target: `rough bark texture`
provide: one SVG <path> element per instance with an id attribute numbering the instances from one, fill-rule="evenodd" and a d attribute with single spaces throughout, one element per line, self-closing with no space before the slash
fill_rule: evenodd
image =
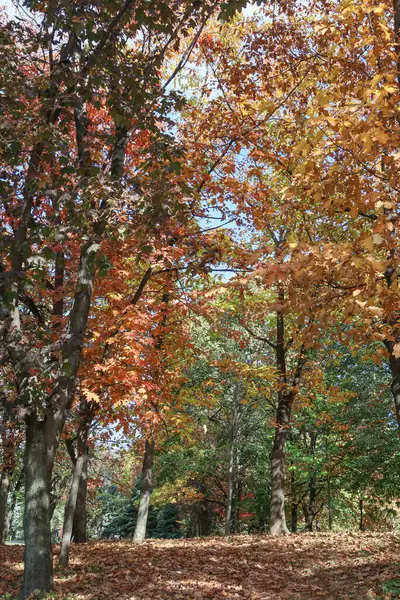
<path id="1" fill-rule="evenodd" d="M 61 566 L 65 568 L 68 566 L 69 558 L 69 551 L 72 534 L 74 516 L 79 487 L 83 466 L 85 459 L 85 454 L 77 457 L 75 464 L 72 480 L 70 488 L 67 502 L 65 506 L 63 529 L 60 557 L 59 561 Z"/>
<path id="2" fill-rule="evenodd" d="M 277 535 L 288 534 L 289 530 L 286 523 L 285 510 L 285 461 L 287 437 L 289 433 L 290 409 L 288 402 L 284 400 L 278 410 L 274 441 L 271 457 L 271 494 L 270 517 L 270 531 L 271 535 Z"/>
<path id="3" fill-rule="evenodd" d="M 149 509 L 152 481 L 152 472 L 154 457 L 154 440 L 146 439 L 141 481 L 140 496 L 138 512 L 136 524 L 133 538 L 133 542 L 140 543 L 144 541 L 146 534 L 146 529 Z"/>
<path id="4" fill-rule="evenodd" d="M 73 524 L 72 535 L 74 543 L 83 543 L 87 542 L 87 536 L 86 525 L 87 517 L 86 513 L 87 491 L 88 451 L 89 453 L 88 440 L 89 432 L 91 424 L 96 408 L 92 402 L 88 402 L 86 398 L 82 396 L 80 402 L 80 418 L 77 436 L 76 454 L 72 442 L 66 444 L 70 457 L 75 468 L 78 457 L 82 457 L 81 473 L 79 483 L 73 519 Z"/>
<path id="5" fill-rule="evenodd" d="M 90 307 L 95 269 L 95 260 L 98 244 L 90 240 L 82 248 L 74 303 L 70 316 L 69 332 L 63 347 L 61 369 L 57 381 L 58 400 L 57 407 L 41 421 L 35 411 L 26 418 L 26 447 L 24 467 L 25 471 L 25 511 L 24 515 L 25 557 L 24 579 L 21 595 L 24 599 L 37 590 L 46 591 L 51 589 L 53 581 L 50 517 L 51 511 L 51 478 L 55 455 L 68 411 L 73 400 L 75 389 L 75 378 L 79 367 L 85 332 Z"/>
<path id="6" fill-rule="evenodd" d="M 36 415 L 31 415 L 27 420 L 24 472 L 25 476 L 25 497 L 24 530 L 25 539 L 24 560 L 25 565 L 23 586 L 21 595 L 23 599 L 33 593 L 49 591 L 53 584 L 52 545 L 51 540 L 50 515 L 51 464 L 48 459 L 48 446 L 46 438 L 46 422 L 37 420 Z"/>

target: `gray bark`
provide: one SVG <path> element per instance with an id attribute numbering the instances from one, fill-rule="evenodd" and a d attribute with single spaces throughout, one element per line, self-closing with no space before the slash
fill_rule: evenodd
<path id="1" fill-rule="evenodd" d="M 285 508 L 285 465 L 287 441 L 290 431 L 291 408 L 300 382 L 303 369 L 306 359 L 305 345 L 301 346 L 298 356 L 297 363 L 292 382 L 288 384 L 286 361 L 285 328 L 284 313 L 282 309 L 277 311 L 276 332 L 276 343 L 274 347 L 276 355 L 276 365 L 279 378 L 278 385 L 278 401 L 274 442 L 271 455 L 271 491 L 270 514 L 270 534 L 276 536 L 290 533 L 286 523 Z M 285 298 L 284 290 L 280 288 L 278 292 L 279 303 L 283 306 Z"/>
<path id="2" fill-rule="evenodd" d="M 51 498 L 51 478 L 55 455 L 68 411 L 73 400 L 75 389 L 75 378 L 79 367 L 85 332 L 90 307 L 95 269 L 95 258 L 98 247 L 97 243 L 90 240 L 82 247 L 74 304 L 71 311 L 68 335 L 63 347 L 61 371 L 57 379 L 58 404 L 54 411 L 49 413 L 42 422 L 34 412 L 26 418 L 26 435 L 27 439 L 24 468 L 25 472 L 25 509 L 24 518 L 25 552 L 24 558 L 25 566 L 21 597 L 26 598 L 37 590 L 46 591 L 51 589 L 53 582 L 53 573 L 50 520 Z"/>
<path id="3" fill-rule="evenodd" d="M 287 437 L 289 433 L 290 409 L 287 402 L 282 402 L 280 407 L 278 407 L 277 422 L 273 447 L 271 457 L 271 493 L 270 516 L 270 533 L 275 536 L 290 533 L 286 523 L 285 510 L 285 461 Z"/>
<path id="4" fill-rule="evenodd" d="M 48 461 L 48 446 L 46 438 L 46 422 L 37 420 L 35 415 L 30 415 L 27 420 L 24 472 L 25 476 L 25 497 L 24 530 L 25 541 L 24 558 L 25 567 L 21 597 L 25 598 L 34 593 L 51 591 L 53 583 L 52 549 L 50 523 L 50 503 L 51 471 L 52 461 Z"/>
<path id="5" fill-rule="evenodd" d="M 73 539 L 74 543 L 87 543 L 87 510 L 86 506 L 87 498 L 87 477 L 88 457 L 87 450 L 85 451 L 83 463 L 78 492 L 75 509 L 73 525 Z"/>
<path id="6" fill-rule="evenodd" d="M 70 440 L 67 440 L 67 448 L 73 465 L 76 466 L 77 456 L 83 458 L 80 478 L 73 519 L 73 526 L 72 535 L 74 543 L 83 543 L 87 542 L 86 520 L 87 482 L 88 460 L 88 438 L 91 422 L 96 408 L 92 402 L 88 402 L 82 395 L 80 402 L 80 420 L 77 435 L 77 443 L 76 454 L 74 449 L 73 444 Z"/>
<path id="7" fill-rule="evenodd" d="M 286 523 L 285 512 L 285 467 L 286 445 L 289 432 L 291 407 L 293 399 L 292 394 L 287 392 L 286 358 L 285 343 L 285 327 L 283 311 L 281 310 L 277 312 L 276 330 L 276 347 L 275 345 L 277 371 L 279 376 L 278 401 L 274 441 L 271 456 L 271 491 L 270 514 L 270 535 L 277 535 L 288 534 L 289 530 Z M 278 289 L 278 298 L 282 306 L 285 298 L 283 289 Z"/>
<path id="8" fill-rule="evenodd" d="M 86 459 L 86 454 L 78 456 L 75 465 L 67 502 L 65 506 L 63 529 L 60 557 L 59 561 L 61 566 L 65 568 L 68 566 L 69 558 L 69 551 L 72 534 L 75 509 L 78 495 L 80 481 L 84 463 Z"/>
<path id="9" fill-rule="evenodd" d="M 141 481 L 140 496 L 138 512 L 136 524 L 133 538 L 133 542 L 140 543 L 144 541 L 146 534 L 146 530 L 149 508 L 152 483 L 152 472 L 154 457 L 154 449 L 155 445 L 154 440 L 146 439 L 145 446 L 145 450 L 143 462 Z"/>

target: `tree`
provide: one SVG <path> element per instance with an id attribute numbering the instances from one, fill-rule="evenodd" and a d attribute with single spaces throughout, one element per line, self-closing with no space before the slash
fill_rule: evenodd
<path id="1" fill-rule="evenodd" d="M 174 41 L 176 48 L 189 35 L 188 26 L 193 30 L 192 36 L 168 82 L 182 69 L 200 32 L 215 7 L 212 3 L 184 3 L 179 5 L 160 2 L 150 8 L 128 0 L 116 8 L 112 3 L 99 13 L 96 6 L 89 4 L 79 7 L 62 4 L 27 2 L 27 6 L 39 19 L 36 31 L 28 23 L 12 21 L 1 25 L 7 59 L 1 73 L 6 134 L 2 141 L 3 170 L 2 215 L 7 227 L 2 233 L 7 251 L 2 258 L 2 340 L 16 380 L 14 408 L 26 422 L 25 477 L 25 570 L 22 596 L 26 597 L 36 590 L 46 591 L 52 587 L 52 563 L 50 525 L 50 483 L 56 449 L 72 402 L 82 353 L 101 245 L 107 237 L 116 235 L 121 225 L 127 232 L 132 230 L 137 192 L 132 171 L 124 178 L 124 165 L 127 147 L 132 137 L 144 130 L 150 131 L 148 150 L 162 137 L 160 123 L 180 95 L 166 92 L 159 70 Z M 143 152 L 136 171 L 148 161 Z"/>

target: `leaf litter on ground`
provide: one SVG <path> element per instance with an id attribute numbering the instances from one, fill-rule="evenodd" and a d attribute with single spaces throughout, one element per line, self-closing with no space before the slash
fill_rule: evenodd
<path id="1" fill-rule="evenodd" d="M 218 537 L 182 540 L 150 540 L 141 545 L 135 545 L 129 541 L 94 541 L 87 544 L 73 545 L 69 569 L 61 569 L 57 566 L 59 547 L 54 547 L 55 575 L 54 592 L 48 597 L 60 600 L 185 600 L 386 600 L 400 597 L 400 586 L 396 583 L 400 573 L 400 537 L 391 533 L 319 533 L 294 535 L 278 538 L 262 535 L 239 535 L 226 538 Z M 21 583 L 23 568 L 23 546 L 0 546 L 0 598 L 15 599 Z"/>

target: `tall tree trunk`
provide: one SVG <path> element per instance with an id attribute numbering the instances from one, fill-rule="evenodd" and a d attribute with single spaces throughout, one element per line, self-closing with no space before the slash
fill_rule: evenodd
<path id="1" fill-rule="evenodd" d="M 87 519 L 86 511 L 87 491 L 88 452 L 89 452 L 88 442 L 89 432 L 95 409 L 93 403 L 87 401 L 85 397 L 81 396 L 80 405 L 80 420 L 77 435 L 77 457 L 83 457 L 81 474 L 79 482 L 78 493 L 76 501 L 73 522 L 73 539 L 75 543 L 85 543 L 87 539 L 86 523 Z M 70 456 L 75 467 L 76 457 L 72 446 L 67 445 Z"/>
<path id="2" fill-rule="evenodd" d="M 283 287 L 278 287 L 277 293 L 281 307 L 276 314 L 276 343 L 274 347 L 276 355 L 276 366 L 279 377 L 278 384 L 278 403 L 274 441 L 271 456 L 271 486 L 270 519 L 269 526 L 271 535 L 289 534 L 285 516 L 285 464 L 287 439 L 290 432 L 290 424 L 291 408 L 294 396 L 292 391 L 288 391 L 286 365 L 285 326 L 283 307 L 285 299 L 285 293 Z M 295 375 L 294 382 L 297 380 Z M 299 378 L 301 373 L 300 368 Z"/>
<path id="3" fill-rule="evenodd" d="M 292 533 L 297 533 L 298 527 L 298 503 L 294 501 L 292 501 L 291 510 L 291 529 Z"/>
<path id="4" fill-rule="evenodd" d="M 328 518 L 328 527 L 330 531 L 332 530 L 333 526 L 333 520 L 332 503 L 331 486 L 331 482 L 329 474 L 328 473 L 327 490 L 327 498 Z"/>
<path id="5" fill-rule="evenodd" d="M 69 329 L 62 351 L 62 362 L 57 380 L 57 394 L 54 399 L 56 407 L 41 421 L 35 411 L 26 417 L 26 440 L 24 465 L 25 479 L 25 501 L 24 524 L 25 543 L 24 566 L 24 577 L 21 597 L 26 598 L 38 589 L 42 592 L 51 590 L 53 582 L 53 573 L 50 520 L 51 490 L 51 479 L 55 455 L 68 411 L 72 403 L 75 391 L 75 379 L 79 366 L 91 301 L 95 269 L 95 260 L 99 246 L 97 241 L 90 240 L 82 246 L 74 303 L 70 315 Z"/>
<path id="6" fill-rule="evenodd" d="M 313 529 L 313 525 L 315 517 L 317 513 L 316 503 L 317 501 L 317 474 L 315 468 L 311 465 L 311 470 L 309 478 L 308 491 L 308 501 L 306 509 L 306 522 L 305 524 L 306 530 L 311 532 Z M 310 442 L 308 450 L 309 455 L 312 460 L 316 453 L 317 433 L 316 431 L 311 431 L 309 434 L 310 438 Z"/>
<path id="7" fill-rule="evenodd" d="M 305 350 L 303 344 L 299 353 L 291 390 L 288 390 L 286 376 L 286 360 L 284 347 L 283 316 L 278 316 L 278 328 L 276 350 L 278 371 L 280 378 L 278 396 L 278 403 L 274 441 L 271 456 L 271 491 L 270 514 L 270 534 L 278 536 L 290 533 L 286 523 L 285 508 L 285 466 L 287 441 L 290 433 L 290 423 L 291 411 L 296 391 L 299 385 L 306 358 Z"/>
<path id="8" fill-rule="evenodd" d="M 313 531 L 313 527 L 314 519 L 317 513 L 316 507 L 317 493 L 316 482 L 316 478 L 315 474 L 312 474 L 309 480 L 309 496 L 307 505 L 306 510 L 306 521 L 305 525 L 307 531 Z"/>
<path id="9" fill-rule="evenodd" d="M 73 446 L 67 446 L 74 466 L 72 479 L 67 502 L 65 508 L 62 539 L 60 557 L 60 565 L 64 568 L 68 566 L 70 546 L 75 520 L 78 516 L 78 524 L 82 529 L 80 532 L 86 542 L 86 500 L 87 478 L 88 444 L 88 434 L 92 418 L 92 409 L 91 405 L 83 395 L 81 395 L 79 409 L 80 416 L 77 434 L 77 453 L 75 457 L 74 453 Z M 80 494 L 81 506 L 77 505 Z M 77 513 L 77 508 L 81 512 Z"/>
<path id="10" fill-rule="evenodd" d="M 25 486 L 24 536 L 25 540 L 24 559 L 25 564 L 23 586 L 21 595 L 24 599 L 36 591 L 47 592 L 52 588 L 53 582 L 52 547 L 50 524 L 50 492 L 51 488 L 52 464 L 48 459 L 49 450 L 46 433 L 46 421 L 40 421 L 35 414 L 27 416 L 25 456 L 24 468 Z"/>
<path id="11" fill-rule="evenodd" d="M 83 463 L 81 477 L 80 477 L 78 493 L 75 509 L 73 525 L 73 539 L 74 543 L 87 543 L 87 510 L 86 506 L 87 502 L 87 480 L 88 458 L 88 450 L 86 447 L 85 455 L 85 459 Z"/>
<path id="12" fill-rule="evenodd" d="M 136 524 L 133 538 L 133 542 L 140 543 L 144 541 L 146 534 L 146 530 L 149 508 L 152 483 L 152 471 L 154 459 L 154 450 L 155 444 L 154 440 L 146 439 L 142 471 L 141 482 L 139 506 Z"/>
<path id="13" fill-rule="evenodd" d="M 231 441 L 229 455 L 228 478 L 227 503 L 226 507 L 225 522 L 225 530 L 224 528 L 225 535 L 230 535 L 231 528 L 232 505 L 234 482 L 234 444 L 232 439 Z"/>
<path id="14" fill-rule="evenodd" d="M 236 482 L 235 506 L 234 517 L 234 533 L 240 533 L 240 525 L 241 527 L 240 518 L 240 513 L 242 493 L 242 480 L 238 473 L 238 476 Z"/>
<path id="15" fill-rule="evenodd" d="M 297 533 L 298 521 L 298 503 L 296 499 L 295 493 L 295 489 L 296 479 L 294 471 L 291 471 L 291 475 L 290 479 L 291 483 L 291 494 L 292 498 L 291 509 L 291 533 Z"/>
<path id="16" fill-rule="evenodd" d="M 329 456 L 328 437 L 325 441 L 326 454 L 327 484 L 327 499 L 328 521 L 328 528 L 330 532 L 333 527 L 333 522 L 332 499 L 331 481 L 330 470 L 330 460 Z"/>
<path id="17" fill-rule="evenodd" d="M 271 493 L 270 516 L 270 531 L 271 535 L 277 535 L 288 534 L 289 530 L 286 523 L 285 510 L 285 462 L 287 438 L 289 433 L 290 411 L 289 399 L 285 396 L 283 396 L 277 412 L 277 425 L 275 429 L 275 435 L 271 458 Z"/>
<path id="18" fill-rule="evenodd" d="M 398 426 L 400 427 L 400 357 L 395 356 L 394 350 L 395 342 L 388 342 L 386 345 L 389 351 L 389 363 L 391 371 L 392 377 L 391 387 L 391 391 L 393 398 L 396 418 Z"/>
<path id="19" fill-rule="evenodd" d="M 75 465 L 67 502 L 65 506 L 63 529 L 60 557 L 59 561 L 61 566 L 65 568 L 68 566 L 69 558 L 69 551 L 72 533 L 74 516 L 80 481 L 83 468 L 83 464 L 85 460 L 85 454 L 78 456 Z"/>
<path id="20" fill-rule="evenodd" d="M 5 543 L 6 528 L 7 514 L 7 503 L 10 486 L 10 475 L 8 469 L 4 468 L 2 472 L 0 482 L 0 545 Z"/>

